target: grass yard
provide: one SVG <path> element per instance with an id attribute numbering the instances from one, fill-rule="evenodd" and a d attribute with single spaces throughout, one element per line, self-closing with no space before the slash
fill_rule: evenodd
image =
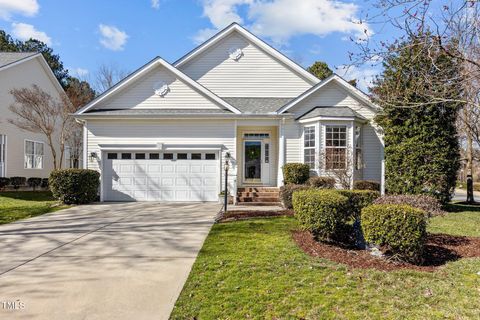
<path id="1" fill-rule="evenodd" d="M 480 259 L 464 259 L 449 263 L 436 272 L 423 272 L 407 270 L 388 272 L 366 269 L 348 269 L 343 265 L 305 255 L 291 239 L 291 230 L 298 228 L 295 219 L 291 217 L 282 217 L 241 221 L 214 225 L 193 267 L 192 271 L 171 315 L 171 319 L 480 319 Z M 455 211 L 443 217 L 435 217 L 430 224 L 430 232 L 475 236 L 480 236 L 480 212 L 467 211 L 471 208 L 456 206 Z"/>
<path id="2" fill-rule="evenodd" d="M 50 192 L 30 192 L 0 192 L 0 224 L 10 223 L 17 220 L 24 219 L 63 209 L 67 206 L 57 206 L 58 202 L 52 196 Z"/>

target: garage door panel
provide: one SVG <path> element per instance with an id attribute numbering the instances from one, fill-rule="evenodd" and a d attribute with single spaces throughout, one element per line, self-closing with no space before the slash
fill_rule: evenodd
<path id="1" fill-rule="evenodd" d="M 219 178 L 219 160 L 140 160 L 106 159 L 104 167 L 104 187 L 105 193 L 103 198 L 107 201 L 216 201 L 218 196 Z"/>

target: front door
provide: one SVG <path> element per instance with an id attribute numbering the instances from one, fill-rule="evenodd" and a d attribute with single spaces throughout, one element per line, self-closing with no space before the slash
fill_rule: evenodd
<path id="1" fill-rule="evenodd" d="M 270 175 L 270 164 L 269 166 L 270 158 L 270 145 L 269 140 L 244 140 L 244 182 L 249 183 L 255 183 L 268 184 Z"/>

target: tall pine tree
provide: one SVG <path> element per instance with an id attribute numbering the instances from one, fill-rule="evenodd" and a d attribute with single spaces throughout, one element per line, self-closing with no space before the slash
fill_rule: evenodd
<path id="1" fill-rule="evenodd" d="M 383 107 L 383 111 L 376 119 L 378 124 L 383 127 L 385 136 L 385 172 L 387 193 L 396 194 L 431 194 L 444 203 L 450 200 L 456 183 L 456 178 L 459 167 L 459 146 L 455 123 L 458 110 L 462 107 L 459 64 L 448 51 L 455 50 L 455 44 L 450 45 L 447 51 L 441 49 L 436 43 L 437 39 L 427 34 L 420 34 L 390 49 L 390 53 L 383 63 L 384 71 L 376 80 L 372 91 L 377 104 Z"/>

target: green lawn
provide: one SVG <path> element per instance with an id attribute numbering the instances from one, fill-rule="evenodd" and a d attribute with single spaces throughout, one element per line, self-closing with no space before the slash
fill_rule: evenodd
<path id="1" fill-rule="evenodd" d="M 345 266 L 323 259 L 313 258 L 303 253 L 292 240 L 290 231 L 298 227 L 294 218 L 283 217 L 234 222 L 214 225 L 194 265 L 188 280 L 177 302 L 171 317 L 175 319 L 479 319 L 480 277 L 480 259 L 465 259 L 450 263 L 434 273 L 404 270 L 393 272 L 360 269 L 348 270 Z M 480 236 L 480 212 L 454 212 L 432 220 L 430 231 Z M 466 209 L 456 206 L 457 211 Z"/>
<path id="2" fill-rule="evenodd" d="M 67 206 L 57 206 L 58 202 L 52 196 L 50 192 L 0 192 L 0 224 L 9 223 L 18 220 L 32 217 L 59 210 L 64 208 Z"/>

